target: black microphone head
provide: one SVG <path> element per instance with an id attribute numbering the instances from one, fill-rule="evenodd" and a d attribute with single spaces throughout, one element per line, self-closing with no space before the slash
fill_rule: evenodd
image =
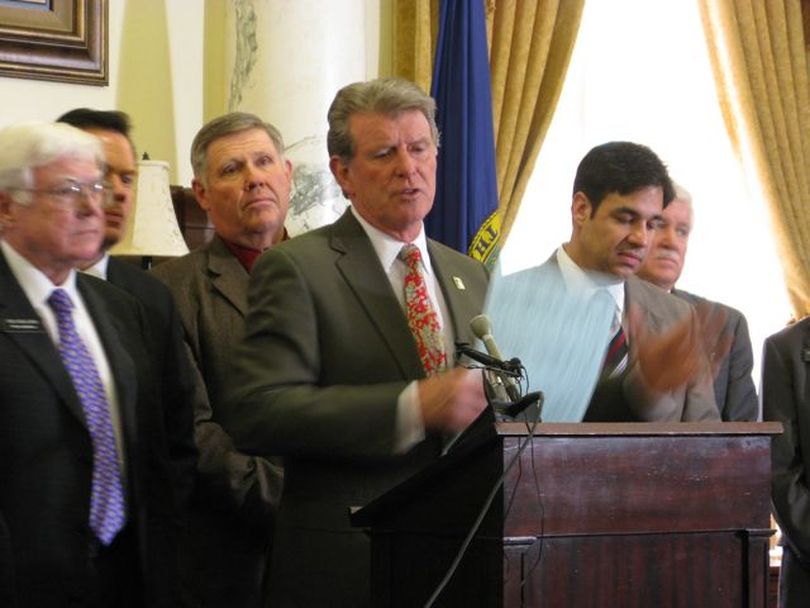
<path id="1" fill-rule="evenodd" d="M 471 319 L 469 324 L 471 329 L 478 339 L 482 339 L 486 336 L 491 335 L 492 325 L 488 316 L 484 314 L 480 314 Z"/>

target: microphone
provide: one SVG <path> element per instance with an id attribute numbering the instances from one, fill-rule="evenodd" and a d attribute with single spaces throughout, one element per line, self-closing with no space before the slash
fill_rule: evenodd
<path id="1" fill-rule="evenodd" d="M 482 341 L 487 352 L 493 357 L 502 362 L 504 359 L 496 343 L 492 334 L 492 327 L 490 319 L 485 314 L 480 314 L 471 319 L 470 323 L 470 327 L 474 334 Z M 520 390 L 513 377 L 502 373 L 501 377 L 505 386 L 509 398 L 514 402 L 520 401 L 521 397 Z"/>

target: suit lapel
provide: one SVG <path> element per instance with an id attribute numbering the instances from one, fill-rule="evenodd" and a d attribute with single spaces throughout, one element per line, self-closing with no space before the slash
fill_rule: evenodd
<path id="1" fill-rule="evenodd" d="M 650 303 L 644 291 L 640 286 L 641 279 L 631 275 L 626 279 L 625 286 L 625 317 L 626 315 L 628 306 L 632 305 L 640 309 L 644 317 L 645 324 L 648 329 L 654 332 L 660 332 L 667 324 L 667 320 L 659 314 L 654 304 Z M 630 336 L 631 341 L 633 336 Z"/>
<path id="2" fill-rule="evenodd" d="M 330 245 L 338 254 L 335 265 L 355 295 L 361 308 L 368 316 L 377 329 L 393 358 L 397 363 L 404 377 L 409 378 L 424 378 L 424 372 L 412 334 L 388 278 L 380 264 L 369 239 L 349 209 L 333 224 Z"/>
<path id="3" fill-rule="evenodd" d="M 29 358 L 45 377 L 68 408 L 84 425 L 85 421 L 84 414 L 71 380 L 64 366 L 56 348 L 38 316 L 34 310 L 0 252 L 0 283 L 4 297 L 0 301 L 0 319 L 35 319 L 40 322 L 40 331 L 28 333 L 4 332 L 8 339 L 15 344 Z"/>
<path id="4" fill-rule="evenodd" d="M 444 296 L 451 319 L 454 335 L 458 341 L 474 342 L 474 338 L 469 327 L 469 321 L 480 312 L 472 306 L 472 299 L 467 290 L 466 284 L 473 284 L 469 280 L 465 282 L 465 277 L 451 255 L 448 255 L 448 251 L 429 239 L 428 244 L 432 267 L 436 275 L 438 284 Z"/>
<path id="5" fill-rule="evenodd" d="M 208 266 L 207 270 L 213 288 L 238 311 L 241 316 L 245 317 L 247 313 L 247 284 L 250 280 L 247 272 L 218 236 L 215 235 L 208 247 Z"/>

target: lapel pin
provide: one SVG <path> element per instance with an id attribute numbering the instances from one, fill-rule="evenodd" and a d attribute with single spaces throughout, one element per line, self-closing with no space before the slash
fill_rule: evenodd
<path id="1" fill-rule="evenodd" d="M 465 290 L 466 289 L 464 284 L 461 278 L 457 276 L 453 276 L 453 281 L 457 289 L 461 290 Z"/>

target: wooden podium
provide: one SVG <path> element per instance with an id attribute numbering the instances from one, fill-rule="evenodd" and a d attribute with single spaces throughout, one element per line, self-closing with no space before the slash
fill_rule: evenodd
<path id="1" fill-rule="evenodd" d="M 524 423 L 499 423 L 489 438 L 464 446 L 355 513 L 352 522 L 368 529 L 372 544 L 372 605 L 410 608 L 423 605 L 440 582 L 491 491 L 507 468 L 504 483 L 496 495 L 456 572 L 434 605 L 493 608 L 502 606 L 587 607 L 728 607 L 765 608 L 767 600 L 771 436 L 782 431 L 779 423 L 618 423 L 540 424 L 531 438 Z"/>

